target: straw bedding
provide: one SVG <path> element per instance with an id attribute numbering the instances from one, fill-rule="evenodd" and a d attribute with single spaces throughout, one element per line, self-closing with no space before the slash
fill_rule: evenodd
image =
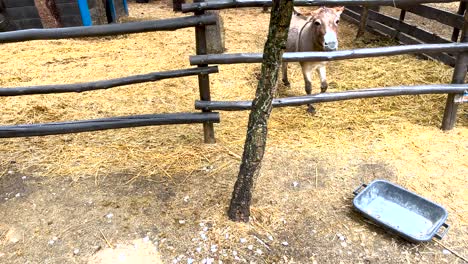
<path id="1" fill-rule="evenodd" d="M 306 113 L 306 107 L 274 109 L 269 126 L 269 138 L 264 172 L 258 183 L 258 205 L 253 208 L 254 224 L 270 230 L 281 224 L 281 207 L 269 205 L 269 198 L 276 195 L 274 182 L 279 183 L 293 177 L 311 177 L 310 187 L 329 186 L 314 196 L 301 191 L 294 199 L 320 197 L 334 201 L 343 201 L 339 188 L 350 189 L 360 181 L 356 177 L 351 181 L 339 175 L 366 175 L 369 171 L 358 164 L 384 162 L 386 167 L 382 170 L 373 170 L 374 176 L 391 167 L 395 181 L 431 198 L 445 202 L 460 227 L 464 226 L 468 218 L 466 210 L 466 189 L 458 187 L 466 183 L 467 167 L 468 107 L 460 105 L 457 127 L 451 132 L 443 132 L 439 130 L 445 102 L 445 95 L 425 95 L 357 100 L 316 105 L 317 113 L 314 117 Z M 55 136 L 11 139 L 2 139 L 0 146 L 0 168 L 13 168 L 20 173 L 48 177 L 70 177 L 77 182 L 81 178 L 94 177 L 97 181 L 123 173 L 133 175 L 132 181 L 142 177 L 195 177 L 200 173 L 205 173 L 221 184 L 231 184 L 236 174 L 245 136 L 248 112 L 221 112 L 221 123 L 215 125 L 217 145 L 204 145 L 201 125 L 184 125 L 137 128 Z M 31 42 L 0 45 L 0 86 L 5 87 L 82 82 L 120 77 L 135 74 L 189 67 L 188 56 L 195 53 L 194 29 L 185 29 L 174 32 L 161 32 L 101 38 Z M 148 113 L 194 112 L 194 101 L 198 98 L 197 77 L 188 77 L 78 94 L 43 95 L 0 98 L 1 111 L 0 124 L 15 124 L 75 120 Z M 375 87 L 441 83 L 450 83 L 452 69 L 438 62 L 419 59 L 413 56 L 396 56 L 335 62 L 328 64 L 329 92 Z M 222 11 L 226 29 L 227 52 L 262 52 L 268 25 L 268 15 L 259 9 Z M 213 100 L 244 100 L 253 98 L 260 66 L 252 64 L 240 65 L 220 65 L 220 73 L 211 75 L 212 96 Z M 339 33 L 341 49 L 395 45 L 392 41 L 369 35 L 358 41 L 353 40 L 357 30 L 349 24 L 342 22 Z M 149 5 L 131 5 L 131 20 L 155 19 L 180 16 L 156 3 Z M 299 65 L 290 64 L 289 73 L 292 86 L 288 89 L 280 85 L 277 97 L 304 95 L 303 82 Z M 216 212 L 212 214 L 211 221 L 225 222 L 221 212 Z M 329 183 L 317 182 L 317 175 L 330 174 Z M 313 93 L 319 91 L 318 77 L 314 79 Z M 435 184 L 448 192 L 432 192 Z M 227 224 L 240 232 L 245 228 Z M 227 202 L 227 194 L 220 199 L 222 203 Z"/>

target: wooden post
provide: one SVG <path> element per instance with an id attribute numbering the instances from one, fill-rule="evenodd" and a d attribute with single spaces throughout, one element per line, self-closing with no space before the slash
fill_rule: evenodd
<path id="1" fill-rule="evenodd" d="M 242 160 L 237 180 L 234 187 L 228 213 L 230 219 L 236 221 L 249 221 L 252 192 L 255 180 L 259 174 L 267 140 L 267 129 L 268 121 L 272 108 L 272 103 L 277 85 L 277 81 L 282 59 L 282 55 L 286 46 L 287 37 L 293 8 L 293 0 L 273 0 L 273 5 L 271 9 L 269 32 L 265 46 L 261 72 L 262 74 L 257 87 L 256 94 L 249 117 L 247 133 Z"/>
<path id="2" fill-rule="evenodd" d="M 466 2 L 462 1 L 460 1 L 459 10 L 458 8 L 457 14 L 462 15 L 463 15 L 466 9 Z M 458 28 L 454 28 L 453 33 L 451 39 L 453 42 L 457 42 L 458 40 L 460 30 Z"/>
<path id="3" fill-rule="evenodd" d="M 447 98 L 441 129 L 445 131 L 453 129 L 455 125 L 457 115 L 458 105 L 455 101 L 456 94 L 449 94 Z M 465 82 L 465 78 L 467 74 L 468 66 L 468 52 L 462 52 L 458 54 L 456 62 L 452 79 L 452 84 L 462 84 Z M 464 19 L 464 23 L 461 42 L 468 42 L 468 36 L 467 32 L 468 28 L 468 12 L 465 12 Z"/>
<path id="4" fill-rule="evenodd" d="M 403 22 L 405 18 L 406 14 L 406 10 L 402 9 L 401 10 L 399 20 L 401 22 Z"/>
<path id="5" fill-rule="evenodd" d="M 356 36 L 356 40 L 357 39 L 363 36 L 365 32 L 367 24 L 368 17 L 368 13 L 369 7 L 367 6 L 363 6 L 361 14 L 361 18 L 358 31 Z"/>
<path id="6" fill-rule="evenodd" d="M 181 12 L 182 11 L 181 7 L 182 9 L 182 4 L 186 3 L 185 2 L 185 0 L 173 0 L 173 11 L 177 12 Z"/>
<path id="7" fill-rule="evenodd" d="M 207 54 L 206 25 L 199 25 L 195 27 L 196 47 L 196 55 L 202 55 Z M 210 87 L 209 74 L 199 74 L 198 77 L 199 87 L 200 99 L 204 101 L 211 101 Z M 216 142 L 215 139 L 213 123 L 207 122 L 203 123 L 204 135 L 204 142 L 212 144 Z M 194 15 L 204 15 L 205 11 L 196 11 Z M 198 67 L 208 67 L 207 63 L 202 65 L 198 65 Z M 203 0 L 197 0 L 194 2 L 203 2 Z M 203 112 L 212 112 L 207 110 L 203 110 Z"/>
<path id="8" fill-rule="evenodd" d="M 35 5 L 41 18 L 42 25 L 46 28 L 59 28 L 63 26 L 61 20 L 60 13 L 56 4 L 56 0 L 35 0 Z"/>

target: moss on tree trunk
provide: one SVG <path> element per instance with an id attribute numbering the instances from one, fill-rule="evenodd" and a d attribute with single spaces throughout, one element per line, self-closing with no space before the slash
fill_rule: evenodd
<path id="1" fill-rule="evenodd" d="M 261 72 L 262 75 L 257 87 L 256 94 L 250 115 L 241 166 L 234 188 L 228 214 L 231 219 L 235 221 L 241 221 L 248 222 L 250 214 L 250 207 L 254 182 L 260 172 L 261 164 L 264 154 L 267 137 L 267 129 L 268 121 L 272 108 L 272 101 L 275 93 L 281 61 L 282 55 L 286 46 L 288 33 L 293 7 L 293 0 L 273 0 L 273 5 L 271 9 L 271 13 L 268 37 L 264 49 L 264 54 Z"/>

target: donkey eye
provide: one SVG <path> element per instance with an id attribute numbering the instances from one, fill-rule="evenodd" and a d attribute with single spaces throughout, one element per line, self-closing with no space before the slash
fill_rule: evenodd
<path id="1" fill-rule="evenodd" d="M 321 22 L 317 20 L 317 21 L 314 22 L 314 25 L 319 26 L 321 25 Z"/>
<path id="2" fill-rule="evenodd" d="M 340 20 L 336 20 L 336 24 L 339 24 Z"/>

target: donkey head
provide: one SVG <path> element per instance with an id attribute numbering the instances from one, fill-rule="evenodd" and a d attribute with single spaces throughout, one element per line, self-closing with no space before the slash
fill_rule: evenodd
<path id="1" fill-rule="evenodd" d="M 338 25 L 340 21 L 340 15 L 345 10 L 343 6 L 330 8 L 328 7 L 321 7 L 313 12 L 307 15 L 308 20 L 311 25 L 311 29 L 313 32 L 314 40 L 313 38 L 314 49 L 322 51 L 333 51 L 338 49 L 338 36 L 337 38 Z"/>

